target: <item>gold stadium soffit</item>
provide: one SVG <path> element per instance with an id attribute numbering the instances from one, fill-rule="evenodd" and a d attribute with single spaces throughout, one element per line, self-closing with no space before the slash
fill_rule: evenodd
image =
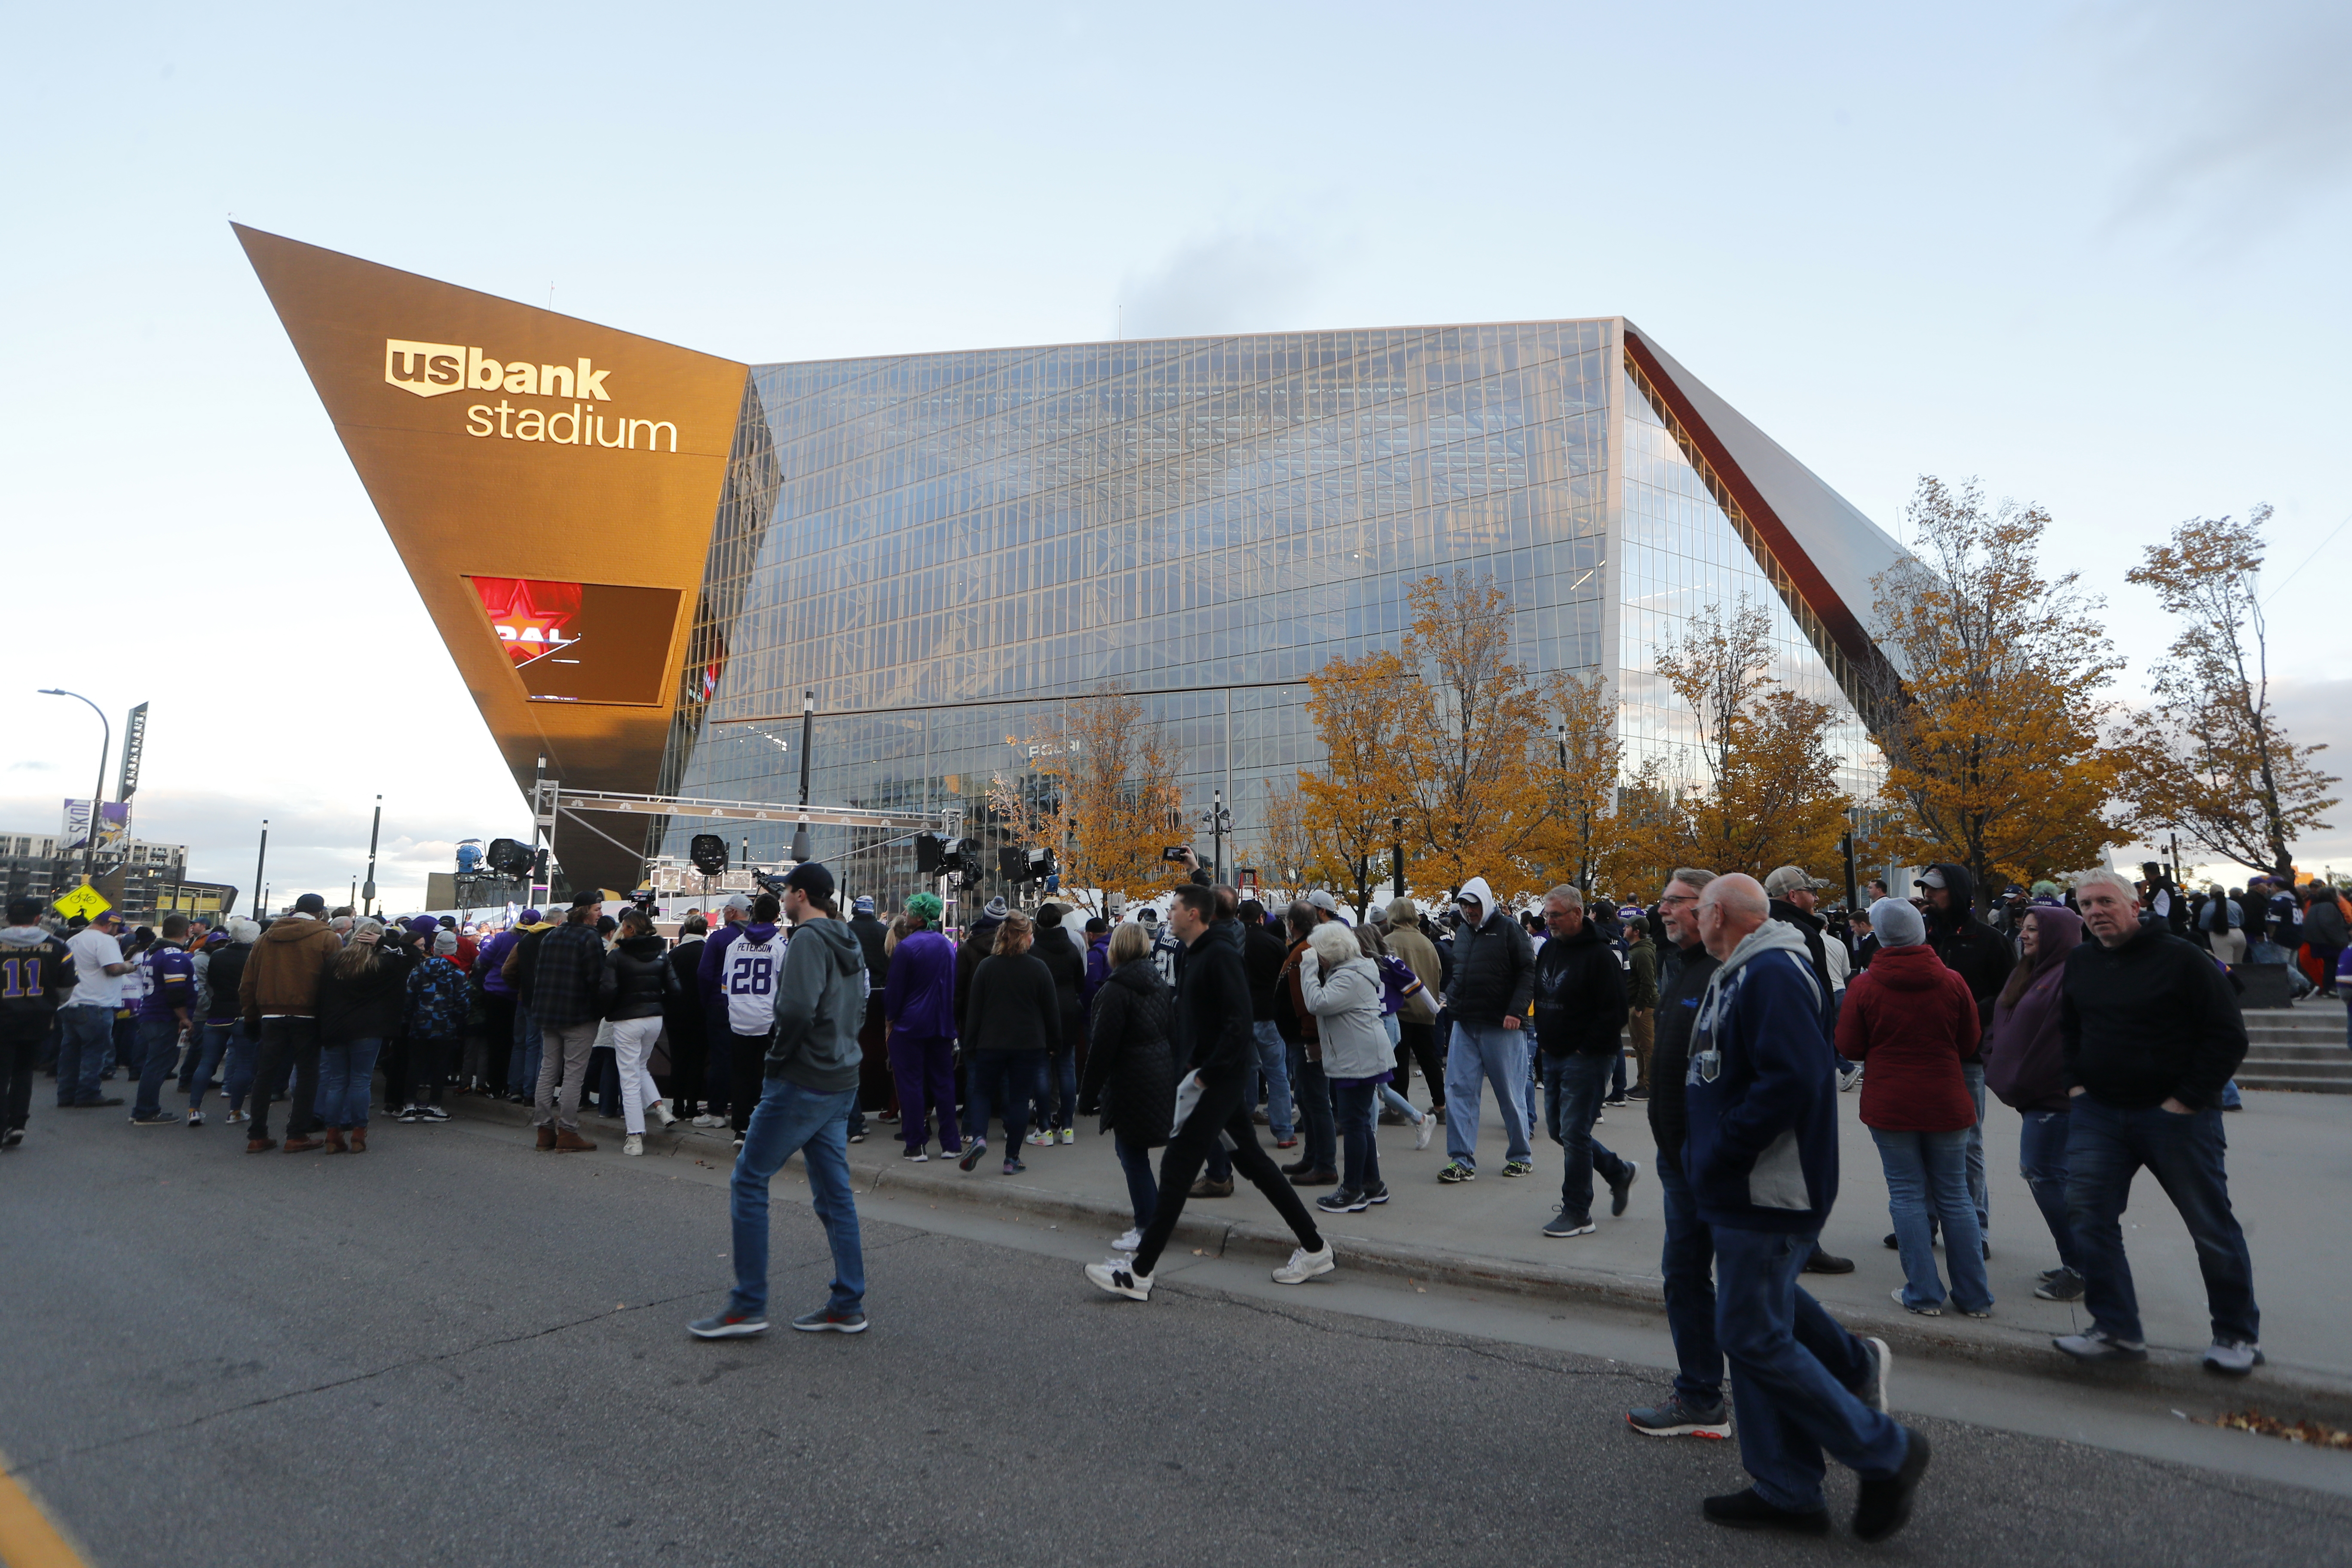
<path id="1" fill-rule="evenodd" d="M 900 831 L 936 830 L 941 821 L 939 813 L 912 814 L 845 807 L 781 805 L 771 803 L 711 800 L 681 796 L 659 796 L 573 790 L 551 785 L 543 786 L 542 802 L 567 812 L 593 812 L 633 816 L 793 824 L 805 821 L 813 826 Z"/>
<path id="2" fill-rule="evenodd" d="M 543 755 L 548 772 L 582 789 L 635 793 L 655 789 L 749 367 L 239 226 L 233 226 L 367 491 L 510 769 L 526 795 Z M 593 881 L 587 867 L 568 867 L 576 881 Z"/>

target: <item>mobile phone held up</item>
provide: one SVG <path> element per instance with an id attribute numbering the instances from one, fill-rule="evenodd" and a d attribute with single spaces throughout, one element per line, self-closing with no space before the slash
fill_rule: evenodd
<path id="1" fill-rule="evenodd" d="M 1190 858 L 1192 853 L 1188 846 L 1171 846 L 1163 847 L 1162 861 L 1181 863 Z"/>

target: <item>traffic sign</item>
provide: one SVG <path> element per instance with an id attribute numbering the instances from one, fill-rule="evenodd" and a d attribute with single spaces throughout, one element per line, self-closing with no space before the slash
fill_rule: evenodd
<path id="1" fill-rule="evenodd" d="M 69 918 L 78 916 L 87 920 L 94 920 L 111 907 L 110 901 L 94 888 L 86 884 L 77 888 L 55 900 L 55 908 Z"/>

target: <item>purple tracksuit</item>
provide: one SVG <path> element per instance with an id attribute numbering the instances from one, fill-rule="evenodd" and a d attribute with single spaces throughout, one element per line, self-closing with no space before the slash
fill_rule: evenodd
<path id="1" fill-rule="evenodd" d="M 922 1152 L 928 1145 L 928 1116 L 936 1111 L 942 1150 L 951 1154 L 961 1151 L 962 1140 L 956 1114 L 953 1064 L 957 1024 L 954 1005 L 956 955 L 954 945 L 941 933 L 926 930 L 905 936 L 891 952 L 884 993 L 884 1010 L 890 1026 L 888 1054 L 900 1101 L 902 1133 L 908 1154 Z"/>

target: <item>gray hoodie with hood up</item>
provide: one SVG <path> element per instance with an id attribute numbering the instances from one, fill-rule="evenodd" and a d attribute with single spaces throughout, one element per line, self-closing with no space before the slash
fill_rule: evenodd
<path id="1" fill-rule="evenodd" d="M 866 991 L 864 950 L 855 932 L 839 921 L 817 917 L 794 927 L 774 994 L 775 1028 L 766 1058 L 765 1076 L 781 1078 L 818 1094 L 840 1093 L 857 1088 L 862 1054 L 857 1038 L 864 1014 Z"/>

